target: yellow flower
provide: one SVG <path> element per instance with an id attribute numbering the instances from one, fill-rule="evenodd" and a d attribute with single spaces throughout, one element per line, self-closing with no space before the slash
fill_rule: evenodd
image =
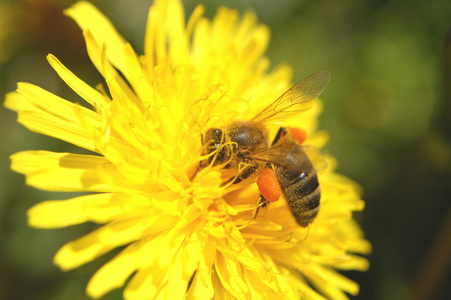
<path id="1" fill-rule="evenodd" d="M 322 190 L 321 208 L 314 222 L 305 228 L 298 226 L 283 200 L 272 203 L 253 218 L 259 196 L 255 183 L 222 185 L 221 170 L 217 168 L 196 169 L 202 158 L 201 134 L 213 126 L 221 126 L 237 119 L 250 119 L 289 88 L 291 72 L 288 66 L 279 66 L 268 73 L 269 61 L 263 54 L 269 39 L 268 27 L 258 24 L 255 15 L 249 12 L 240 17 L 236 10 L 220 8 L 212 21 L 203 17 L 203 6 L 198 6 L 186 23 L 181 0 L 159 0 L 150 9 L 145 42 L 145 53 L 140 57 L 101 13 L 88 2 L 79 2 L 65 12 L 82 27 L 90 59 L 105 79 L 106 87 L 91 88 L 53 56 L 48 55 L 48 61 L 59 75 L 91 108 L 70 102 L 29 83 L 19 83 L 17 91 L 7 94 L 5 106 L 18 112 L 18 121 L 30 130 L 69 142 L 95 153 L 86 155 L 45 151 L 25 151 L 12 155 L 12 169 L 26 175 L 27 184 L 43 190 L 96 192 L 71 199 L 41 202 L 28 211 L 30 225 L 42 228 L 56 228 L 87 222 L 103 224 L 100 228 L 63 246 L 55 256 L 55 262 L 62 270 L 70 270 L 91 261 L 115 248 L 124 246 L 123 250 L 94 274 L 87 287 L 87 293 L 95 299 L 125 284 L 124 299 L 318 299 L 347 299 L 346 293 L 358 294 L 358 285 L 335 270 L 366 270 L 369 262 L 358 254 L 368 253 L 371 247 L 352 218 L 352 211 L 364 209 L 357 185 L 334 172 L 334 159 L 325 155 L 328 167 L 318 175 Z M 321 147 L 327 141 L 327 133 L 314 131 L 321 102 L 315 102 L 314 108 L 284 122 L 308 131 L 307 143 Z M 280 125 L 270 121 L 268 128 L 270 135 L 274 135 Z"/>

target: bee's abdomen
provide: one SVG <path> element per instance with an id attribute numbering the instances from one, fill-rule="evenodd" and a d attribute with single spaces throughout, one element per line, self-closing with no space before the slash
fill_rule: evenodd
<path id="1" fill-rule="evenodd" d="M 314 220 L 317 214 L 319 209 L 321 194 L 319 185 L 317 175 L 314 171 L 307 173 L 299 173 L 287 170 L 279 167 L 280 168 L 276 168 L 276 176 L 281 184 L 281 188 L 291 212 L 299 225 L 305 227 Z"/>

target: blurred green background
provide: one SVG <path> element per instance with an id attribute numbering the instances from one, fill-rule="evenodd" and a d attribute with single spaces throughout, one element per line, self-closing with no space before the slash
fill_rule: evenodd
<path id="1" fill-rule="evenodd" d="M 354 299 L 451 299 L 451 17 L 451 1 L 390 0 L 300 1 L 289 0 L 267 1 L 248 0 L 218 1 L 204 1 L 207 16 L 212 17 L 220 4 L 241 10 L 254 9 L 260 20 L 271 28 L 272 40 L 267 54 L 275 65 L 286 61 L 294 67 L 294 82 L 320 70 L 331 70 L 333 77 L 323 96 L 325 107 L 320 120 L 320 128 L 331 132 L 331 141 L 327 151 L 338 158 L 340 172 L 359 182 L 365 190 L 366 210 L 355 215 L 375 249 L 370 256 L 371 267 L 368 272 L 345 272 L 361 285 L 361 293 Z M 64 199 L 69 195 L 39 191 L 25 186 L 23 176 L 9 170 L 9 155 L 20 150 L 35 149 L 81 152 L 76 148 L 65 143 L 32 133 L 15 122 L 16 114 L 1 108 L 0 119 L 2 146 L 0 152 L 0 299 L 87 299 L 83 291 L 90 276 L 108 257 L 99 260 L 70 272 L 63 273 L 52 264 L 52 257 L 61 245 L 91 230 L 90 224 L 55 230 L 39 230 L 27 227 L 26 209 L 45 199 Z M 52 70 L 45 60 L 47 53 L 55 54 L 63 63 L 93 86 L 102 81 L 87 57 L 81 33 L 73 21 L 62 14 L 62 10 L 76 1 L 69 0 L 0 0 L 0 95 L 14 90 L 18 81 L 32 82 L 68 99 L 77 99 Z M 137 0 L 93 0 L 141 54 L 147 12 L 151 1 Z M 188 15 L 199 1 L 184 1 Z M 104 299 L 120 299 L 121 291 L 113 291 Z"/>

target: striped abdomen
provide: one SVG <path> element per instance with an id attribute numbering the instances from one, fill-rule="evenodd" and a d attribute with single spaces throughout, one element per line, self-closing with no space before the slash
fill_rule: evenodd
<path id="1" fill-rule="evenodd" d="M 315 219 L 319 209 L 321 194 L 317 175 L 308 157 L 299 145 L 295 145 L 289 155 L 289 159 L 293 161 L 296 166 L 296 172 L 287 168 L 279 166 L 273 166 L 276 176 L 291 212 L 300 226 L 305 227 Z"/>

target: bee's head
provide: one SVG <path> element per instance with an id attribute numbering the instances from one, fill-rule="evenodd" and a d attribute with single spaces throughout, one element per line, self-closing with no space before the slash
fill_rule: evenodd
<path id="1" fill-rule="evenodd" d="M 204 147 L 203 155 L 210 155 L 206 161 L 205 165 L 213 163 L 214 166 L 224 164 L 231 158 L 231 151 L 230 147 L 226 142 L 226 137 L 224 131 L 220 129 L 216 128 L 209 128 L 205 133 L 202 138 L 202 143 Z"/>

